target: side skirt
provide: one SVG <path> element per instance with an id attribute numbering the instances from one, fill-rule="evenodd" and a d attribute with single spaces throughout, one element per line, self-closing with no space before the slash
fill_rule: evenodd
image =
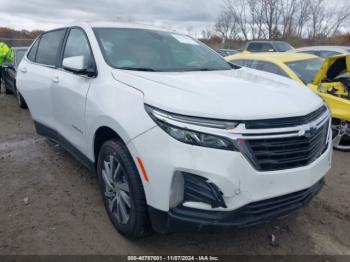
<path id="1" fill-rule="evenodd" d="M 63 147 L 63 148 L 76 158 L 79 162 L 87 168 L 89 169 L 89 171 L 96 175 L 95 163 L 88 158 L 73 145 L 66 139 L 55 130 L 48 127 L 38 122 L 34 121 L 34 123 L 37 133 L 42 136 L 46 137 L 53 140 Z"/>

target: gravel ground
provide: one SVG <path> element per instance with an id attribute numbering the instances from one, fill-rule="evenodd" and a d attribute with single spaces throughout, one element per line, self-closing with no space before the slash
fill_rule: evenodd
<path id="1" fill-rule="evenodd" d="M 213 233 L 197 233 L 162 235 L 154 234 L 136 242 L 128 241 L 116 232 L 109 221 L 104 209 L 98 189 L 97 179 L 89 175 L 87 170 L 61 148 L 36 135 L 29 111 L 19 109 L 14 96 L 0 94 L 0 254 L 70 254 L 200 254 L 246 254 L 250 255 L 289 254 L 307 254 L 350 255 L 350 154 L 335 152 L 333 166 L 326 179 L 326 186 L 309 207 L 291 216 L 266 224 L 246 229 Z M 276 240 L 272 245 L 270 239 L 273 234 Z"/>

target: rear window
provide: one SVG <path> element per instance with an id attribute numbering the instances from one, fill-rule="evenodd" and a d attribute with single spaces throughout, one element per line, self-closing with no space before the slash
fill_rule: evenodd
<path id="1" fill-rule="evenodd" d="M 63 39 L 65 31 L 65 29 L 60 29 L 62 30 L 57 30 L 46 33 L 41 36 L 36 56 L 36 61 L 37 63 L 51 66 L 55 66 L 57 62 L 58 54 L 60 45 Z"/>
<path id="2" fill-rule="evenodd" d="M 253 52 L 265 52 L 274 51 L 274 49 L 271 43 L 250 43 L 248 46 L 247 50 Z"/>

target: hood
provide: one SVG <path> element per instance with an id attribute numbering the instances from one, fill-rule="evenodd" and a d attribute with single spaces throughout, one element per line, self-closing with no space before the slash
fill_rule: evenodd
<path id="1" fill-rule="evenodd" d="M 323 64 L 319 72 L 316 76 L 314 81 L 311 83 L 315 85 L 320 85 L 322 81 L 326 79 L 331 81 L 342 73 L 345 72 L 350 72 L 350 55 L 336 55 L 338 56 L 333 56 L 325 59 Z"/>
<path id="2" fill-rule="evenodd" d="M 119 70 L 113 70 L 112 75 L 116 80 L 143 92 L 145 103 L 170 112 L 186 115 L 210 118 L 232 120 L 243 120 L 266 119 L 299 116 L 305 115 L 319 108 L 323 104 L 322 100 L 311 91 L 304 86 L 292 80 L 271 74 L 245 68 L 235 70 L 198 72 L 142 72 Z"/>

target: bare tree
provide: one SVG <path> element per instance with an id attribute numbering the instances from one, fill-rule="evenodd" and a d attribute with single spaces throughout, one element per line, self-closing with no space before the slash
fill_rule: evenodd
<path id="1" fill-rule="evenodd" d="M 296 13 L 298 10 L 298 5 L 300 1 L 298 0 L 281 0 L 280 3 L 281 22 L 282 30 L 282 36 L 283 38 L 287 38 L 294 35 L 296 30 Z"/>
<path id="2" fill-rule="evenodd" d="M 310 19 L 310 0 L 299 0 L 298 2 L 298 6 L 299 8 L 296 14 L 296 36 L 300 39 L 302 39 L 305 27 Z"/>
<path id="3" fill-rule="evenodd" d="M 216 24 L 215 25 L 215 30 L 219 33 L 220 33 L 222 37 L 224 42 L 225 42 L 226 39 L 233 39 L 237 37 L 238 30 L 238 26 L 237 19 L 233 13 L 229 10 L 224 10 L 220 15 Z"/>
<path id="4" fill-rule="evenodd" d="M 307 36 L 311 39 L 315 39 L 321 37 L 331 37 L 338 33 L 350 19 L 350 6 L 349 2 L 338 8 L 333 6 L 329 9 L 325 0 L 223 0 L 223 8 L 215 26 L 215 30 L 221 34 L 224 39 L 242 37 L 246 40 L 251 38 L 256 39 L 273 39 L 282 37 L 287 39 L 296 37 L 300 39 Z"/>
<path id="5" fill-rule="evenodd" d="M 267 32 L 268 39 L 270 40 L 276 37 L 276 32 L 278 31 L 278 27 L 281 14 L 279 4 L 280 4 L 280 0 L 262 0 L 262 12 L 264 16 L 264 22 Z"/>
<path id="6" fill-rule="evenodd" d="M 257 39 L 266 38 L 266 34 L 264 30 L 263 29 L 264 17 L 262 11 L 262 1 L 260 0 L 248 0 L 248 3 L 250 11 L 251 21 L 250 20 L 251 34 L 253 39 Z"/>

